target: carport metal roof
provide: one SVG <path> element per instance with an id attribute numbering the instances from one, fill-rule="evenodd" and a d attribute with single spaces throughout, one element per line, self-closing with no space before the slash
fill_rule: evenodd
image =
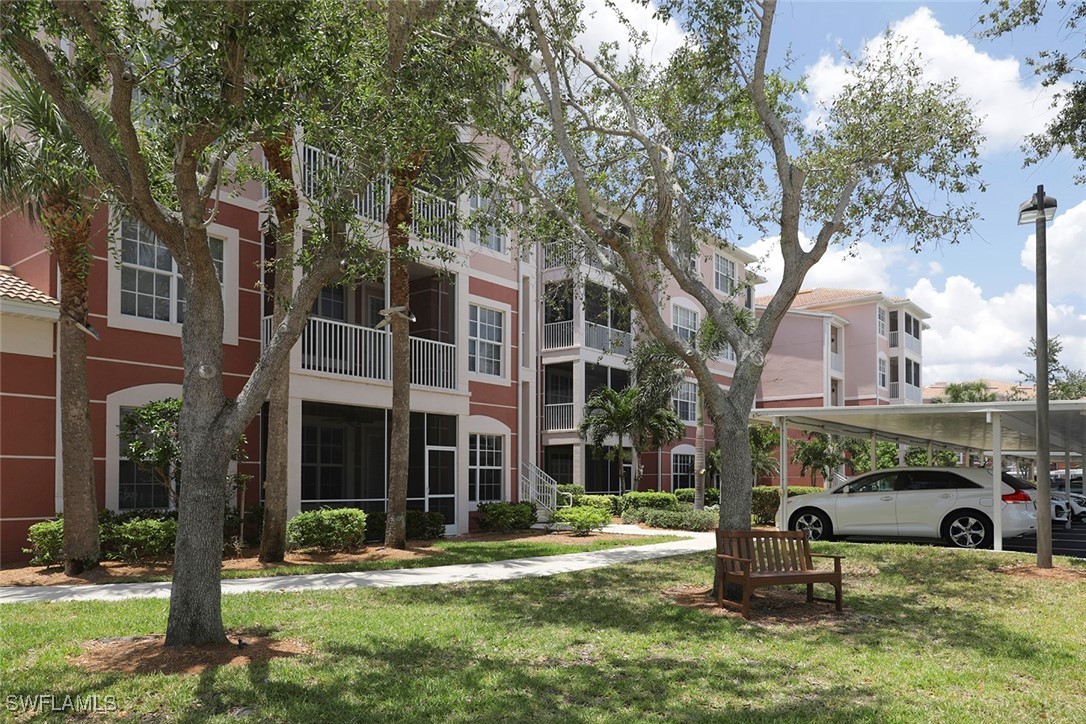
<path id="1" fill-rule="evenodd" d="M 998 413 L 1002 428 L 1001 451 L 1009 455 L 1032 453 L 1036 450 L 1036 402 L 1031 400 L 1010 402 L 837 407 L 761 408 L 754 411 L 750 419 L 763 422 L 786 419 L 789 428 L 866 438 L 874 436 L 882 440 L 925 446 L 930 443 L 943 448 L 982 451 L 994 449 L 992 413 Z M 1086 399 L 1082 400 L 1050 402 L 1050 447 L 1054 461 L 1060 459 L 1066 451 L 1086 453 Z"/>

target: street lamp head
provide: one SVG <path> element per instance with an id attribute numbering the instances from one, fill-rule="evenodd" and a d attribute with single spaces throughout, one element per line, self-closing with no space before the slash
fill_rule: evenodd
<path id="1" fill-rule="evenodd" d="M 1036 195 L 1021 204 L 1018 219 L 1018 225 L 1033 224 L 1043 217 L 1046 222 L 1051 221 L 1054 217 L 1057 206 L 1057 202 L 1055 198 L 1047 195 L 1044 195 L 1043 210 L 1039 212 L 1038 209 Z"/>

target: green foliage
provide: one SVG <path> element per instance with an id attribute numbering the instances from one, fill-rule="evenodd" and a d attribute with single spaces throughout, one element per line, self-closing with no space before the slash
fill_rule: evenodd
<path id="1" fill-rule="evenodd" d="M 408 510 L 406 514 L 406 538 L 413 540 L 430 540 L 442 538 L 446 535 L 444 517 L 441 513 L 412 510 Z M 386 512 L 372 512 L 367 514 L 366 541 L 383 541 L 385 537 Z"/>
<path id="2" fill-rule="evenodd" d="M 755 523 L 761 525 L 768 525 L 774 522 L 780 499 L 779 486 L 754 486 L 752 493 L 752 517 Z M 803 486 L 788 486 L 788 498 L 802 495 L 820 492 L 824 492 L 824 488 Z"/>
<path id="3" fill-rule="evenodd" d="M 748 427 L 748 436 L 750 440 L 752 472 L 754 478 L 774 476 L 779 472 L 779 457 L 776 453 L 779 447 L 780 437 L 778 429 L 768 425 L 754 424 Z"/>
<path id="4" fill-rule="evenodd" d="M 575 535 L 587 535 L 593 530 L 600 530 L 611 522 L 611 516 L 610 512 L 601 508 L 590 506 L 575 506 L 571 507 L 558 509 L 555 513 L 554 519 L 556 523 L 562 523 L 571 525 Z"/>
<path id="5" fill-rule="evenodd" d="M 675 495 L 671 493 L 647 491 L 649 492 L 634 492 L 628 493 L 621 498 L 622 509 L 624 513 L 632 509 L 647 508 L 666 510 L 679 510 L 678 501 Z"/>
<path id="6" fill-rule="evenodd" d="M 479 516 L 478 520 L 480 529 L 486 531 L 501 532 L 503 533 L 530 529 L 537 521 L 535 506 L 528 502 L 513 503 L 507 502 L 492 502 L 490 503 L 479 503 L 478 508 Z"/>
<path id="7" fill-rule="evenodd" d="M 705 531 L 713 530 L 718 526 L 719 516 L 717 508 L 709 508 L 699 511 L 692 508 L 686 508 L 679 510 L 665 510 L 649 508 L 629 509 L 623 516 L 623 523 L 642 523 L 650 527 L 674 530 Z"/>
<path id="8" fill-rule="evenodd" d="M 168 489 L 172 500 L 177 501 L 181 479 L 181 443 L 178 431 L 182 400 L 175 398 L 168 398 L 163 400 L 151 402 L 130 411 L 122 417 L 119 430 L 120 440 L 126 455 L 138 468 L 153 475 L 157 481 Z"/>
<path id="9" fill-rule="evenodd" d="M 569 484 L 563 484 L 561 483 L 556 486 L 558 491 L 561 492 L 568 493 L 575 496 L 586 494 L 585 488 L 581 485 Z"/>
<path id="10" fill-rule="evenodd" d="M 1057 336 L 1049 340 L 1048 362 L 1049 390 L 1049 399 L 1054 400 L 1072 400 L 1086 398 L 1086 370 L 1076 370 L 1068 367 L 1059 361 L 1059 356 L 1064 346 Z M 1036 373 L 1018 370 L 1025 384 L 1036 385 Z M 1026 352 L 1027 357 L 1035 360 L 1037 355 L 1035 338 L 1031 338 L 1030 345 Z"/>
<path id="11" fill-rule="evenodd" d="M 613 515 L 621 515 L 622 496 L 612 495 L 593 494 L 591 495 L 574 495 L 573 506 L 583 506 L 594 507 L 609 511 Z"/>
<path id="12" fill-rule="evenodd" d="M 986 402 L 996 401 L 997 397 L 995 391 L 990 391 L 986 383 L 979 379 L 973 381 L 949 383 L 945 386 L 944 394 L 931 399 L 931 404 Z"/>
<path id="13" fill-rule="evenodd" d="M 681 488 L 674 491 L 675 498 L 681 503 L 693 504 L 695 499 L 695 488 Z M 710 487 L 705 487 L 704 499 L 707 505 L 712 505 L 718 503 L 720 496 L 720 492 L 718 488 Z"/>
<path id="14" fill-rule="evenodd" d="M 21 550 L 25 553 L 34 555 L 30 562 L 35 565 L 42 565 L 46 566 L 60 564 L 63 560 L 63 518 L 45 521 L 34 524 L 29 528 L 27 539 L 30 547 Z"/>
<path id="15" fill-rule="evenodd" d="M 845 463 L 846 459 L 845 453 L 846 449 L 841 438 L 837 437 L 832 437 L 823 433 L 813 432 L 808 434 L 807 440 L 796 440 L 792 441 L 793 450 L 792 461 L 801 464 L 801 475 L 806 475 L 810 470 L 812 483 L 817 483 L 817 478 L 820 473 L 824 479 L 830 479 L 836 469 Z"/>
<path id="16" fill-rule="evenodd" d="M 134 518 L 112 525 L 108 537 L 108 544 L 113 558 L 123 560 L 137 561 L 147 558 L 157 560 L 173 555 L 177 532 L 177 521 L 172 519 L 159 520 L 148 518 Z"/>
<path id="17" fill-rule="evenodd" d="M 355 550 L 364 547 L 366 536 L 366 513 L 356 508 L 323 509 L 302 512 L 292 518 L 287 525 L 288 539 L 293 546 L 300 548 L 314 548 L 327 552 Z"/>

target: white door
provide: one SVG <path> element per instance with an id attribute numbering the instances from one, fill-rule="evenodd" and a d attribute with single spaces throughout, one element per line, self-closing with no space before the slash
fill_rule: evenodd
<path id="1" fill-rule="evenodd" d="M 844 535 L 883 535 L 892 536 L 897 534 L 897 528 L 895 506 L 895 484 L 898 473 L 880 473 L 876 472 L 851 482 L 839 493 L 834 496 L 837 500 L 835 518 L 833 525 L 834 532 Z"/>
<path id="2" fill-rule="evenodd" d="M 441 512 L 445 517 L 446 535 L 456 534 L 456 448 L 448 447 L 427 446 L 425 475 L 426 481 L 426 511 Z"/>

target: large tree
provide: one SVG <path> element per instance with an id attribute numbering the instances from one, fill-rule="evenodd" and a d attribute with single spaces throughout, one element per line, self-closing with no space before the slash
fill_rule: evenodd
<path id="1" fill-rule="evenodd" d="M 988 384 L 983 380 L 979 379 L 972 381 L 950 383 L 946 385 L 943 395 L 935 397 L 930 401 L 934 404 L 983 402 L 991 402 L 997 400 L 997 394 L 989 389 Z"/>
<path id="2" fill-rule="evenodd" d="M 1051 400 L 1073 400 L 1086 398 L 1086 370 L 1078 370 L 1069 367 L 1060 362 L 1059 357 L 1063 350 L 1063 346 L 1058 337 L 1048 339 L 1048 380 Z M 1024 385 L 1036 385 L 1037 378 L 1036 373 L 1019 370 Z M 1029 346 L 1025 353 L 1027 358 L 1036 359 L 1036 338 L 1031 338 Z M 1021 391 L 1016 387 L 1012 393 L 1015 398 L 1021 397 Z"/>
<path id="3" fill-rule="evenodd" d="M 321 24 L 322 3 L 235 1 L 210 4 L 163 2 L 136 4 L 58 1 L 51 3 L 7 3 L 0 21 L 0 39 L 5 57 L 33 75 L 51 96 L 102 179 L 123 207 L 147 226 L 172 255 L 185 282 L 188 303 L 181 338 L 184 361 L 181 410 L 182 486 L 174 576 L 166 638 L 168 645 L 225 642 L 220 601 L 224 484 L 234 444 L 266 398 L 277 370 L 302 331 L 309 308 L 322 286 L 341 275 L 341 261 L 354 257 L 349 244 L 361 237 L 326 231 L 336 225 L 316 222 L 293 299 L 253 372 L 234 399 L 227 398 L 223 384 L 223 297 L 207 234 L 234 160 L 248 158 L 260 129 L 281 127 L 283 97 L 298 91 L 282 80 L 281 69 L 295 63 L 320 73 L 320 83 L 338 67 L 328 48 L 335 41 L 343 42 L 334 28 Z M 79 89 L 90 77 L 108 97 L 109 114 L 117 131 L 119 148 L 102 132 Z M 353 85 L 364 87 L 368 78 L 353 78 Z M 351 10 L 346 3 L 332 15 Z M 320 116 L 332 124 L 335 114 Z M 314 113 L 327 109 L 315 102 Z"/>
<path id="4" fill-rule="evenodd" d="M 837 95 L 813 127 L 805 127 L 796 108 L 799 86 L 770 68 L 770 49 L 777 8 L 776 1 L 679 0 L 668 7 L 689 39 L 664 68 L 649 68 L 636 53 L 624 61 L 610 45 L 591 55 L 575 42 L 584 25 L 581 4 L 570 0 L 523 0 L 508 28 L 494 28 L 492 41 L 506 47 L 530 90 L 530 122 L 509 131 L 521 153 L 524 193 L 562 223 L 571 243 L 614 277 L 626 290 L 648 333 L 676 352 L 698 380 L 722 462 L 720 527 L 745 530 L 751 524 L 750 452 L 747 421 L 773 336 L 809 272 L 833 243 L 907 235 L 914 248 L 932 239 L 955 240 L 968 230 L 974 212 L 960 200 L 978 171 L 979 124 L 953 82 L 927 82 L 920 63 L 896 42 L 888 40 L 880 51 L 852 62 Z M 707 246 L 727 247 L 726 235 L 751 224 L 777 239 L 784 279 L 754 324 L 742 324 L 743 285 L 721 300 L 688 261 Z M 718 385 L 704 359 L 663 317 L 658 291 L 665 276 L 674 279 L 685 294 L 697 301 L 736 353 L 735 370 L 728 388 Z M 620 233 L 616 218 L 631 226 L 631 234 Z"/>
<path id="5" fill-rule="evenodd" d="M 99 563 L 100 551 L 87 378 L 87 337 L 91 330 L 88 318 L 88 287 L 93 258 L 90 236 L 91 221 L 98 205 L 103 184 L 71 128 L 40 84 L 18 72 L 12 76 L 12 86 L 0 94 L 0 112 L 7 120 L 0 138 L 0 205 L 19 208 L 44 229 L 48 247 L 56 261 L 60 277 L 59 349 L 62 482 L 64 510 L 63 543 L 64 570 L 67 575 L 77 575 Z M 107 117 L 99 105 L 87 104 L 91 120 L 105 139 L 113 140 Z"/>

